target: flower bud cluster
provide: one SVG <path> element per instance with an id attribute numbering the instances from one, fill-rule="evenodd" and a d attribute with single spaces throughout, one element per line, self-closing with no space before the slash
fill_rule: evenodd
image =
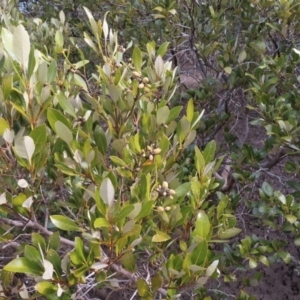
<path id="1" fill-rule="evenodd" d="M 132 74 L 133 78 L 137 78 L 139 82 L 139 89 L 144 89 L 145 87 L 149 88 L 151 86 L 147 83 L 149 83 L 149 78 L 147 77 L 142 77 L 140 73 L 136 71 L 133 71 Z"/>
<path id="2" fill-rule="evenodd" d="M 159 148 L 154 148 L 154 145 L 150 146 L 149 145 L 146 147 L 146 151 L 144 150 L 142 150 L 142 156 L 147 158 L 151 161 L 155 160 L 154 159 L 154 156 L 160 153 L 161 151 L 161 149 Z"/>
<path id="3" fill-rule="evenodd" d="M 157 190 L 158 193 L 162 196 L 171 197 L 169 198 L 173 199 L 173 195 L 175 195 L 175 190 L 171 189 L 169 189 L 168 184 L 169 183 L 165 181 L 161 184 L 163 185 L 159 185 L 156 190 Z"/>

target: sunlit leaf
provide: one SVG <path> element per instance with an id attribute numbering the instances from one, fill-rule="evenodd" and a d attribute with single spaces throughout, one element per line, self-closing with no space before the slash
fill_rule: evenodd
<path id="1" fill-rule="evenodd" d="M 19 137 L 16 141 L 15 139 L 15 148 L 17 155 L 28 160 L 31 165 L 31 159 L 33 154 L 35 150 L 35 145 L 33 139 L 29 136 L 25 136 L 20 138 Z"/>
<path id="2" fill-rule="evenodd" d="M 113 205 L 114 201 L 115 190 L 113 185 L 110 179 L 109 178 L 105 178 L 101 184 L 100 189 L 100 195 L 103 200 L 109 207 Z"/>
<path id="3" fill-rule="evenodd" d="M 167 234 L 161 231 L 156 231 L 156 233 L 152 238 L 152 242 L 164 242 L 172 238 Z"/>
<path id="4" fill-rule="evenodd" d="M 42 276 L 42 278 L 46 280 L 51 279 L 52 279 L 54 270 L 53 265 L 52 263 L 45 259 L 43 261 L 43 265 L 45 270 Z"/>
<path id="5" fill-rule="evenodd" d="M 21 25 L 18 25 L 14 32 L 13 39 L 13 51 L 17 60 L 20 62 L 24 69 L 25 70 L 27 70 L 30 51 L 30 41 L 29 36 L 23 25 L 19 24 Z"/>
<path id="6" fill-rule="evenodd" d="M 214 261 L 207 267 L 206 272 L 206 276 L 209 277 L 215 272 L 219 263 L 219 260 L 216 260 Z"/>
<path id="7" fill-rule="evenodd" d="M 51 215 L 50 218 L 53 224 L 60 229 L 67 231 L 80 231 L 80 227 L 72 220 L 67 217 L 60 215 Z"/>
<path id="8" fill-rule="evenodd" d="M 229 239 L 239 234 L 242 230 L 239 228 L 233 227 L 235 228 L 229 228 L 219 234 L 218 237 L 221 239 Z"/>
<path id="9" fill-rule="evenodd" d="M 57 121 L 55 124 L 55 129 L 57 133 L 58 136 L 64 141 L 68 144 L 70 144 L 73 139 L 73 136 L 71 132 L 67 126 L 63 123 L 61 121 Z"/>

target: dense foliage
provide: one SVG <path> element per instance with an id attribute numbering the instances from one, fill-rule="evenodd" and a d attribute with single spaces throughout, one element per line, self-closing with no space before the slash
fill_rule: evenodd
<path id="1" fill-rule="evenodd" d="M 14 293 L 23 299 L 90 299 L 95 291 L 107 295 L 112 291 L 123 291 L 128 299 L 136 297 L 143 299 L 173 299 L 183 296 L 198 299 L 212 299 L 212 291 L 205 288 L 208 281 L 218 280 L 227 282 L 237 280 L 234 269 L 256 268 L 259 262 L 267 267 L 275 261 L 290 262 L 291 256 L 285 248 L 286 243 L 278 238 L 270 240 L 243 234 L 237 219 L 238 210 L 243 204 L 260 225 L 292 235 L 296 247 L 300 246 L 300 183 L 296 180 L 300 172 L 299 158 L 300 150 L 299 38 L 300 2 L 296 0 L 268 1 L 188 1 L 64 1 L 52 4 L 42 1 L 2 1 L 1 11 L 0 62 L 0 175 L 0 238 L 2 251 L 13 248 L 15 256 L 6 260 L 1 272 L 0 297 L 8 300 Z M 258 145 L 247 139 L 253 125 L 264 134 Z M 290 188 L 285 192 L 260 178 L 262 173 Z M 190 77 L 185 65 L 197 72 L 196 85 L 190 86 L 184 79 Z M 279 177 L 271 171 L 283 160 L 285 165 Z M 11 287 L 19 272 L 25 274 L 26 280 L 18 280 L 16 287 Z M 236 299 L 253 299 L 242 290 Z M 218 299 L 225 295 L 220 285 Z M 240 135 L 234 130 L 237 125 L 242 128 Z"/>

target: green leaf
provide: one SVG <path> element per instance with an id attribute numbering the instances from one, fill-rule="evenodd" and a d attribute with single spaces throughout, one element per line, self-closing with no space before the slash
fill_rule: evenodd
<path id="1" fill-rule="evenodd" d="M 47 81 L 50 83 L 55 80 L 57 73 L 57 65 L 56 60 L 52 60 L 48 68 L 47 77 Z"/>
<path id="2" fill-rule="evenodd" d="M 87 259 L 86 254 L 84 247 L 84 243 L 83 242 L 79 237 L 75 237 L 75 249 L 76 255 L 80 260 L 82 263 L 86 263 Z"/>
<path id="3" fill-rule="evenodd" d="M 36 264 L 24 257 L 20 257 L 22 258 L 17 258 L 8 263 L 3 269 L 10 272 L 19 273 L 23 273 L 35 275 L 40 276 L 43 274 L 43 269 L 41 265 L 40 267 Z"/>
<path id="4" fill-rule="evenodd" d="M 264 53 L 266 49 L 266 45 L 264 41 L 265 40 L 256 40 L 251 42 L 250 41 L 250 46 L 256 51 L 257 51 L 259 55 L 265 54 Z"/>
<path id="5" fill-rule="evenodd" d="M 156 231 L 156 233 L 152 238 L 152 242 L 164 242 L 172 238 L 167 234 L 161 231 Z"/>
<path id="6" fill-rule="evenodd" d="M 123 160 L 116 156 L 110 156 L 110 160 L 115 164 L 122 167 L 127 167 L 127 165 Z"/>
<path id="7" fill-rule="evenodd" d="M 208 245 L 206 240 L 203 240 L 192 250 L 191 259 L 192 264 L 194 264 L 198 266 L 203 266 L 206 260 L 208 249 Z"/>
<path id="8" fill-rule="evenodd" d="M 1 285 L 5 288 L 9 286 L 13 281 L 14 277 L 14 273 L 12 272 L 7 271 L 4 269 L 2 269 L 1 272 Z M 0 294 L 1 296 L 1 292 Z"/>
<path id="9" fill-rule="evenodd" d="M 269 260 L 268 260 L 266 256 L 261 255 L 260 257 L 259 255 L 259 261 L 268 267 L 270 266 Z"/>
<path id="10" fill-rule="evenodd" d="M 83 89 L 84 91 L 88 91 L 88 88 L 86 82 L 83 78 L 83 77 L 75 73 L 74 75 L 73 73 L 73 80 L 74 84 L 75 84 Z"/>
<path id="11" fill-rule="evenodd" d="M 97 24 L 94 18 L 91 13 L 91 12 L 88 8 L 84 7 L 83 7 L 87 16 L 89 20 L 92 31 L 95 34 L 93 35 L 97 35 L 98 31 L 97 26 Z"/>
<path id="12" fill-rule="evenodd" d="M 205 166 L 205 160 L 202 154 L 197 146 L 195 146 L 195 163 L 198 174 L 202 175 L 202 171 Z"/>
<path id="13" fill-rule="evenodd" d="M 123 207 L 119 213 L 118 212 L 117 219 L 118 221 L 122 220 L 128 216 L 135 208 L 135 206 L 133 205 L 129 205 L 124 207 Z"/>
<path id="14" fill-rule="evenodd" d="M 134 205 L 133 203 L 134 209 L 133 208 L 132 212 L 127 216 L 132 219 L 136 218 L 136 217 L 140 212 L 142 208 L 142 204 L 140 203 L 135 203 Z"/>
<path id="15" fill-rule="evenodd" d="M 238 63 L 241 63 L 246 59 L 247 55 L 246 51 L 244 49 L 239 55 L 238 59 Z"/>
<path id="16" fill-rule="evenodd" d="M 210 163 L 214 158 L 215 156 L 216 146 L 216 142 L 213 140 L 209 142 L 206 146 L 203 152 L 203 156 L 206 164 Z"/>
<path id="17" fill-rule="evenodd" d="M 69 231 L 81 231 L 80 227 L 72 220 L 67 217 L 59 215 L 51 215 L 50 218 L 53 224 L 58 228 L 62 230 Z"/>
<path id="18" fill-rule="evenodd" d="M 37 248 L 41 247 L 43 251 L 46 251 L 46 243 L 44 238 L 38 233 L 34 232 L 33 234 L 32 232 L 32 244 L 33 244 L 35 248 Z"/>
<path id="19" fill-rule="evenodd" d="M 3 44 L 2 42 L 4 48 L 12 59 L 16 60 L 17 59 L 14 53 L 13 48 L 13 36 L 11 32 L 4 27 L 2 27 L 1 32 L 1 38 L 3 42 Z"/>
<path id="20" fill-rule="evenodd" d="M 207 267 L 206 272 L 206 276 L 208 277 L 212 276 L 214 272 L 215 272 L 219 263 L 219 260 L 216 260 L 214 261 Z"/>
<path id="21" fill-rule="evenodd" d="M 31 159 L 33 154 L 35 150 L 35 145 L 33 139 L 29 136 L 25 136 L 20 138 L 19 137 L 16 141 L 15 139 L 15 148 L 16 154 L 22 158 L 24 158 L 29 161 L 30 165 L 31 163 Z"/>
<path id="22" fill-rule="evenodd" d="M 116 169 L 119 174 L 123 177 L 128 178 L 132 178 L 132 172 L 129 170 L 127 170 L 121 167 L 117 167 Z"/>
<path id="23" fill-rule="evenodd" d="M 273 191 L 274 191 L 270 184 L 269 183 L 265 181 L 264 183 L 263 181 L 262 188 L 263 192 L 269 197 L 271 197 L 273 195 Z"/>
<path id="24" fill-rule="evenodd" d="M 42 278 L 46 280 L 50 280 L 53 279 L 54 268 L 53 264 L 49 261 L 45 259 L 43 259 L 43 263 L 44 271 L 42 277 Z"/>
<path id="25" fill-rule="evenodd" d="M 6 129 L 10 129 L 10 128 L 7 122 L 4 118 L 1 117 L 0 120 L 0 135 L 3 135 L 5 130 Z"/>
<path id="26" fill-rule="evenodd" d="M 185 196 L 189 192 L 191 187 L 191 183 L 189 182 L 185 182 L 187 183 L 182 184 L 175 189 L 175 195 L 172 197 L 176 198 L 179 198 Z"/>
<path id="27" fill-rule="evenodd" d="M 42 258 L 40 253 L 35 247 L 28 245 L 26 245 L 24 251 L 24 255 L 26 258 L 27 259 L 35 263 L 40 264 L 42 263 Z"/>
<path id="28" fill-rule="evenodd" d="M 99 151 L 102 155 L 105 155 L 107 150 L 107 140 L 104 132 L 102 128 L 98 125 L 97 125 L 94 131 L 94 139 L 96 144 Z"/>
<path id="29" fill-rule="evenodd" d="M 285 164 L 285 168 L 288 172 L 293 173 L 297 170 L 297 167 L 295 163 L 290 161 L 289 161 Z"/>
<path id="30" fill-rule="evenodd" d="M 113 185 L 110 179 L 109 178 L 105 178 L 102 182 L 100 188 L 100 195 L 103 201 L 110 207 L 113 205 L 114 201 L 115 190 Z"/>
<path id="31" fill-rule="evenodd" d="M 286 205 L 286 199 L 285 195 L 284 195 L 279 191 L 276 190 L 274 193 L 274 195 L 282 204 Z"/>
<path id="32" fill-rule="evenodd" d="M 50 145 L 48 144 L 46 144 L 39 153 L 35 154 L 33 157 L 33 165 L 36 171 L 38 171 L 43 167 L 46 165 L 47 159 L 49 155 L 50 151 Z"/>
<path id="33" fill-rule="evenodd" d="M 36 65 L 35 52 L 35 48 L 32 46 L 30 51 L 28 63 L 28 69 L 27 74 L 28 78 L 31 78 L 33 72 Z"/>
<path id="34" fill-rule="evenodd" d="M 63 52 L 63 48 L 64 40 L 62 33 L 60 30 L 57 30 L 55 34 L 55 50 L 57 53 L 61 53 Z"/>
<path id="35" fill-rule="evenodd" d="M 64 141 L 68 144 L 70 144 L 72 142 L 73 138 L 72 132 L 69 129 L 65 124 L 60 121 L 56 121 L 58 122 L 55 122 L 55 130 L 58 136 Z"/>
<path id="36" fill-rule="evenodd" d="M 151 278 L 151 285 L 153 292 L 155 292 L 162 286 L 163 282 L 161 276 L 160 277 L 159 273 L 157 273 L 156 276 Z"/>
<path id="37" fill-rule="evenodd" d="M 294 243 L 296 247 L 299 247 L 300 245 L 300 237 L 299 236 L 295 238 Z"/>
<path id="38" fill-rule="evenodd" d="M 32 130 L 29 135 L 33 140 L 35 145 L 35 150 L 34 154 L 36 154 L 40 152 L 44 147 L 47 141 L 47 136 L 46 125 L 44 124 L 42 125 L 37 127 Z"/>
<path id="39" fill-rule="evenodd" d="M 204 211 L 200 211 L 197 216 L 197 218 L 195 222 L 195 228 L 193 232 L 192 233 L 192 237 L 196 237 L 196 236 L 206 239 L 211 230 L 211 225 L 208 217 L 205 213 Z"/>
<path id="40" fill-rule="evenodd" d="M 131 272 L 134 272 L 136 268 L 136 265 L 135 258 L 132 252 L 128 252 L 124 254 L 121 260 L 123 267 L 127 270 Z"/>
<path id="41" fill-rule="evenodd" d="M 297 221 L 297 217 L 291 214 L 286 214 L 285 217 L 289 223 L 293 224 Z"/>
<path id="42" fill-rule="evenodd" d="M 137 72 L 141 72 L 142 60 L 142 53 L 138 47 L 135 47 L 132 54 L 132 58 L 133 64 Z"/>
<path id="43" fill-rule="evenodd" d="M 142 207 L 140 212 L 136 218 L 136 220 L 139 220 L 149 215 L 152 211 L 152 206 L 153 208 L 154 202 L 152 201 L 147 201 L 147 202 L 142 204 Z"/>
<path id="44" fill-rule="evenodd" d="M 114 102 L 117 102 L 120 98 L 122 94 L 122 89 L 118 86 L 113 85 L 109 85 L 108 88 L 109 94 L 111 98 Z"/>
<path id="45" fill-rule="evenodd" d="M 60 238 L 59 231 L 57 231 L 53 233 L 49 236 L 48 241 L 48 249 L 58 250 L 60 246 Z"/>
<path id="46" fill-rule="evenodd" d="M 164 63 L 162 58 L 161 56 L 157 56 L 156 60 L 155 61 L 155 70 L 158 77 L 162 77 L 161 76 L 163 72 L 164 67 Z"/>
<path id="47" fill-rule="evenodd" d="M 59 104 L 63 110 L 63 111 L 67 113 L 75 118 L 76 118 L 75 110 L 74 109 L 71 103 L 60 90 L 56 95 L 57 101 L 58 99 Z"/>
<path id="48" fill-rule="evenodd" d="M 57 287 L 50 282 L 48 281 L 40 281 L 42 282 L 38 282 L 35 286 L 35 289 L 41 294 L 47 296 L 45 295 L 50 295 L 56 293 L 57 289 Z"/>
<path id="49" fill-rule="evenodd" d="M 218 237 L 221 239 L 229 239 L 239 234 L 242 230 L 238 228 L 234 227 L 235 228 L 229 228 L 219 234 Z"/>
<path id="50" fill-rule="evenodd" d="M 187 109 L 187 113 L 186 111 L 188 121 L 191 122 L 192 122 L 194 114 L 194 102 L 192 98 L 188 101 Z"/>
<path id="51" fill-rule="evenodd" d="M 97 218 L 94 222 L 94 227 L 97 228 L 101 228 L 110 227 L 110 224 L 106 219 L 102 218 Z"/>
<path id="52" fill-rule="evenodd" d="M 30 41 L 29 36 L 23 25 L 19 24 L 17 27 L 14 31 L 13 40 L 13 52 L 16 58 L 22 66 L 25 71 L 28 67 L 28 63 L 30 51 Z"/>
<path id="53" fill-rule="evenodd" d="M 162 57 L 165 55 L 168 49 L 168 47 L 170 43 L 168 42 L 164 42 L 164 43 L 160 45 L 159 49 L 157 51 L 157 55 L 160 55 Z"/>
<path id="54" fill-rule="evenodd" d="M 183 107 L 181 106 L 175 106 L 177 107 L 173 107 L 170 111 L 168 118 L 166 121 L 166 123 L 169 123 L 174 120 L 178 117 Z"/>
<path id="55" fill-rule="evenodd" d="M 166 106 L 162 106 L 164 107 L 159 108 L 157 112 L 156 119 L 157 124 L 159 125 L 164 124 L 167 120 L 169 116 L 170 112 L 168 107 Z"/>
<path id="56" fill-rule="evenodd" d="M 146 297 L 150 295 L 150 289 L 148 285 L 144 279 L 139 278 L 137 281 L 137 287 L 139 296 L 144 297 Z"/>
<path id="57" fill-rule="evenodd" d="M 255 259 L 251 258 L 249 260 L 249 266 L 252 270 L 253 269 L 257 267 L 257 261 Z"/>
<path id="58" fill-rule="evenodd" d="M 232 70 L 232 68 L 230 67 L 225 67 L 224 70 L 227 74 L 231 74 Z"/>
<path id="59" fill-rule="evenodd" d="M 58 121 L 62 122 L 68 129 L 71 129 L 68 121 L 64 115 L 59 111 L 55 109 L 51 108 L 50 108 L 48 109 L 47 110 L 47 118 L 50 124 L 50 125 L 54 132 L 56 132 L 55 123 Z"/>

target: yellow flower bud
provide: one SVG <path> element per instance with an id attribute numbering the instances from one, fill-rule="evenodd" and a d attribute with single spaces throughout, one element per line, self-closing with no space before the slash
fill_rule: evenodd
<path id="1" fill-rule="evenodd" d="M 165 189 L 169 188 L 168 187 L 168 182 L 164 181 L 163 180 L 162 187 Z"/>
<path id="2" fill-rule="evenodd" d="M 175 195 L 176 194 L 175 190 L 171 189 L 169 189 L 169 195 Z"/>
<path id="3" fill-rule="evenodd" d="M 144 84 L 142 83 L 140 83 L 138 87 L 139 89 L 143 89 L 144 88 Z"/>
<path id="4" fill-rule="evenodd" d="M 138 77 L 140 77 L 141 76 L 139 72 L 135 71 L 132 72 L 133 76 Z"/>
<path id="5" fill-rule="evenodd" d="M 149 78 L 148 77 L 144 77 L 142 80 L 144 84 L 147 84 L 149 82 Z"/>
<path id="6" fill-rule="evenodd" d="M 164 208 L 162 206 L 158 206 L 157 209 L 158 212 L 164 212 Z"/>
<path id="7" fill-rule="evenodd" d="M 161 151 L 161 149 L 159 148 L 157 148 L 153 150 L 153 154 L 155 154 L 155 155 L 160 153 Z"/>

